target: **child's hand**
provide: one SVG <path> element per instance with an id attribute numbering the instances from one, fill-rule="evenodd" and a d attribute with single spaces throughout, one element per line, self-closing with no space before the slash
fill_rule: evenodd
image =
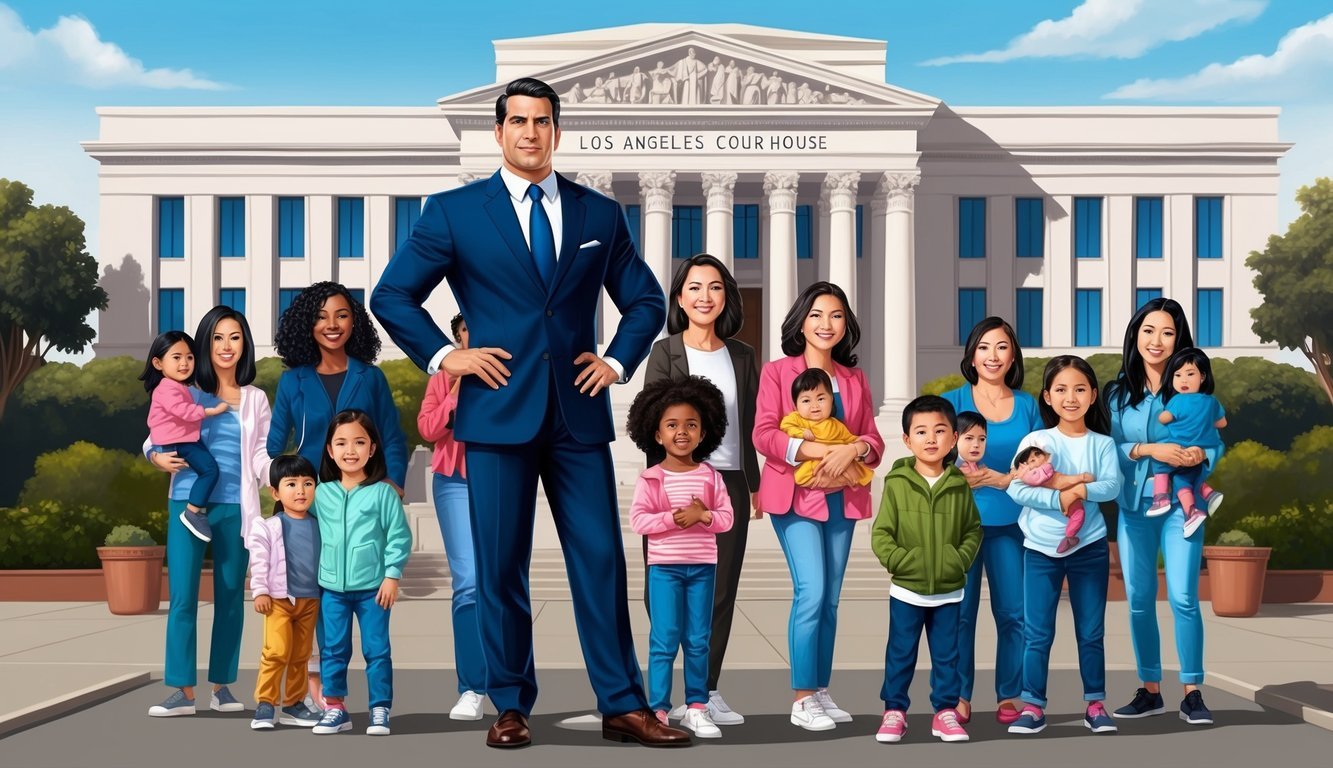
<path id="1" fill-rule="evenodd" d="M 270 614 L 272 610 L 272 601 L 269 595 L 265 594 L 254 597 L 254 608 L 256 612 L 266 616 Z"/>
<path id="2" fill-rule="evenodd" d="M 1095 477 L 1090 473 L 1085 472 L 1076 476 L 1080 483 L 1090 483 L 1095 482 Z"/>
<path id="3" fill-rule="evenodd" d="M 814 434 L 812 430 L 808 428 L 803 430 L 803 439 L 807 441 L 813 441 L 816 439 Z"/>
<path id="4" fill-rule="evenodd" d="M 222 402 L 217 405 L 204 409 L 204 411 L 207 416 L 215 416 L 225 412 L 230 408 L 229 404 L 225 402 Z"/>
<path id="5" fill-rule="evenodd" d="M 391 609 L 397 601 L 399 587 L 397 579 L 386 577 L 381 584 L 377 593 L 376 598 L 377 605 L 386 610 Z"/>
<path id="6" fill-rule="evenodd" d="M 705 510 L 702 514 L 700 520 L 701 524 L 706 525 L 711 525 L 713 519 L 713 515 L 711 511 Z"/>
<path id="7" fill-rule="evenodd" d="M 763 513 L 760 507 L 758 499 L 758 492 L 754 492 L 750 494 L 750 504 L 752 512 L 752 519 L 762 519 Z"/>

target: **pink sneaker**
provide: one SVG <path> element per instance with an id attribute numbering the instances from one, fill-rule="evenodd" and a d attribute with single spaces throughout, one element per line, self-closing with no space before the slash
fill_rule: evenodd
<path id="1" fill-rule="evenodd" d="M 1189 512 L 1183 525 L 1183 537 L 1187 539 L 1191 537 L 1197 530 L 1207 520 L 1207 514 L 1197 507 L 1192 507 Z"/>
<path id="2" fill-rule="evenodd" d="M 1145 512 L 1146 517 L 1155 517 L 1168 513 L 1171 507 L 1171 503 L 1170 496 L 1165 493 L 1155 493 L 1150 507 Z"/>
<path id="3" fill-rule="evenodd" d="M 945 742 L 961 742 L 969 740 L 969 736 L 958 720 L 958 713 L 953 709 L 945 709 L 936 713 L 931 723 L 932 735 L 938 737 Z"/>
<path id="4" fill-rule="evenodd" d="M 659 710 L 661 709 L 655 711 L 655 714 L 658 720 L 664 725 L 669 725 L 668 716 L 668 712 L 665 710 Z"/>
<path id="5" fill-rule="evenodd" d="M 1066 553 L 1078 545 L 1081 539 L 1077 536 L 1068 536 L 1063 538 L 1057 546 L 1057 554 L 1062 555 Z"/>
<path id="6" fill-rule="evenodd" d="M 1006 702 L 998 706 L 995 716 L 998 723 L 1002 725 L 1010 725 L 1019 719 L 1020 715 L 1020 710 L 1011 703 Z"/>
<path id="7" fill-rule="evenodd" d="M 905 714 L 902 710 L 886 710 L 883 715 L 882 722 L 876 734 L 876 741 L 882 743 L 896 743 L 902 739 L 907 729 Z"/>

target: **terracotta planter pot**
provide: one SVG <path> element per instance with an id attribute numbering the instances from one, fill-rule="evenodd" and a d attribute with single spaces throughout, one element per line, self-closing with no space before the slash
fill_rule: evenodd
<path id="1" fill-rule="evenodd" d="M 1205 546 L 1203 553 L 1208 562 L 1213 613 L 1220 617 L 1249 617 L 1257 613 L 1263 597 L 1266 568 L 1271 551 L 1270 547 Z"/>
<path id="2" fill-rule="evenodd" d="M 145 546 L 141 547 L 97 547 L 106 583 L 107 602 L 110 612 L 119 615 L 129 615 L 151 613 L 158 609 L 161 599 L 162 570 L 166 546 Z"/>

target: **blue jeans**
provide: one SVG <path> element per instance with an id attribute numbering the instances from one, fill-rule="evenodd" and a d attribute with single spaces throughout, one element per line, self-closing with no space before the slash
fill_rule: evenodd
<path id="1" fill-rule="evenodd" d="M 162 452 L 176 452 L 198 476 L 191 487 L 188 503 L 199 509 L 208 508 L 208 499 L 219 480 L 220 472 L 215 459 L 201 442 L 168 444 L 157 448 Z"/>
<path id="2" fill-rule="evenodd" d="M 325 697 L 345 697 L 347 693 L 347 671 L 352 652 L 352 621 L 354 615 L 361 633 L 362 654 L 366 664 L 370 707 L 391 707 L 393 696 L 393 675 L 389 629 L 390 611 L 382 608 L 375 602 L 377 589 L 346 592 L 324 589 L 321 597 L 320 620 L 325 632 L 321 647 L 321 671 Z"/>
<path id="3" fill-rule="evenodd" d="M 1109 571 L 1109 546 L 1104 538 L 1079 548 L 1065 557 L 1052 557 L 1030 549 L 1024 550 L 1025 617 L 1022 701 L 1044 708 L 1047 706 L 1047 686 L 1050 649 L 1054 640 L 1056 617 L 1063 582 L 1067 578 L 1085 702 L 1105 700 L 1104 619 Z"/>
<path id="4" fill-rule="evenodd" d="M 1158 553 L 1162 553 L 1165 565 L 1168 599 L 1174 618 L 1174 626 L 1180 670 L 1179 679 L 1184 684 L 1200 685 L 1204 679 L 1203 656 L 1204 636 L 1199 600 L 1199 580 L 1204 536 L 1203 525 L 1188 540 L 1183 537 L 1184 512 L 1174 503 L 1168 514 L 1152 518 L 1144 515 L 1152 500 L 1146 496 L 1139 499 L 1139 508 L 1132 510 L 1120 509 L 1118 528 L 1118 544 L 1130 615 L 1130 629 L 1140 679 L 1145 682 L 1162 681 L 1161 648 L 1156 605 L 1158 581 L 1157 571 Z"/>
<path id="5" fill-rule="evenodd" d="M 649 566 L 647 578 L 651 610 L 649 648 L 649 698 L 651 709 L 671 710 L 672 672 L 678 647 L 684 651 L 684 676 L 687 704 L 706 703 L 708 699 L 707 679 L 716 566 L 711 564 L 663 564 Z"/>
<path id="6" fill-rule="evenodd" d="M 997 701 L 1016 698 L 1021 694 L 1022 681 L 1024 588 L 1023 579 L 1023 534 L 1017 523 L 1000 526 L 986 526 L 978 555 L 968 572 L 963 601 L 959 605 L 958 652 L 959 656 L 960 698 L 972 701 L 975 678 L 975 640 L 983 563 L 990 590 L 991 610 L 996 624 L 997 642 L 995 669 L 995 686 Z"/>
<path id="7" fill-rule="evenodd" d="M 839 598 L 856 521 L 848 519 L 843 514 L 841 494 L 830 494 L 829 519 L 823 522 L 801 517 L 793 512 L 770 516 L 791 573 L 794 593 L 788 628 L 789 651 L 791 662 L 791 683 L 793 690 L 812 690 L 828 686 L 832 670 Z"/>
<path id="8" fill-rule="evenodd" d="M 241 509 L 238 503 L 214 503 L 207 508 L 207 516 L 213 531 L 212 551 L 214 584 L 212 629 L 209 650 L 208 681 L 215 684 L 230 684 L 236 681 L 244 618 L 244 594 L 249 557 L 241 536 Z M 169 500 L 168 505 L 166 559 L 169 589 L 169 611 L 167 621 L 164 683 L 174 688 L 197 685 L 197 629 L 200 575 L 205 550 L 210 546 L 189 532 L 178 517 L 187 507 L 184 500 Z"/>
<path id="9" fill-rule="evenodd" d="M 960 688 L 958 640 L 960 603 L 951 603 L 930 607 L 917 606 L 891 597 L 889 605 L 889 627 L 885 658 L 885 674 L 881 694 L 885 709 L 906 711 L 910 705 L 909 690 L 917 660 L 921 633 L 924 627 L 931 656 L 931 704 L 935 712 L 957 706 Z"/>
<path id="10" fill-rule="evenodd" d="M 469 510 L 467 483 L 447 481 L 442 475 L 433 474 L 433 494 L 436 513 L 443 538 L 449 565 L 452 589 L 452 621 L 456 670 L 459 694 L 469 690 L 485 694 L 485 663 L 477 617 L 477 601 L 475 555 Z"/>

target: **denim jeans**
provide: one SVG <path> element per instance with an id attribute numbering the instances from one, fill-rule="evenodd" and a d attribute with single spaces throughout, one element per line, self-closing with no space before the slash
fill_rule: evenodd
<path id="1" fill-rule="evenodd" d="M 685 704 L 706 703 L 708 699 L 707 678 L 716 566 L 711 564 L 663 564 L 649 566 L 647 577 L 652 609 L 649 645 L 649 702 L 653 709 L 671 710 L 672 671 L 678 647 L 684 651 Z"/>
<path id="2" fill-rule="evenodd" d="M 236 682 L 245 613 L 244 595 L 249 557 L 241 536 L 242 512 L 239 504 L 215 503 L 208 507 L 207 516 L 214 534 L 212 549 L 214 586 L 211 637 L 209 648 L 208 681 L 217 684 L 230 684 Z M 210 544 L 192 535 L 178 516 L 187 508 L 184 500 L 170 500 L 168 504 L 166 558 L 169 592 L 169 611 L 167 620 L 164 683 L 172 687 L 197 686 L 197 630 L 200 578 L 203 557 Z"/>
<path id="3" fill-rule="evenodd" d="M 975 678 L 975 640 L 979 609 L 983 566 L 989 586 L 991 609 L 996 626 L 997 642 L 995 668 L 995 688 L 997 701 L 1018 698 L 1022 685 L 1024 587 L 1023 580 L 1023 533 L 1015 522 L 1009 525 L 984 527 L 980 550 L 969 571 L 960 610 L 958 635 L 960 698 L 972 701 Z"/>
<path id="4" fill-rule="evenodd" d="M 1105 700 L 1104 618 L 1109 574 L 1109 547 L 1104 538 L 1080 548 L 1063 557 L 1052 557 L 1031 549 L 1024 550 L 1025 617 L 1022 701 L 1044 708 L 1047 706 L 1047 687 L 1050 650 L 1054 640 L 1057 609 L 1063 583 L 1067 580 L 1085 702 Z"/>
<path id="5" fill-rule="evenodd" d="M 452 589 L 451 605 L 455 660 L 459 694 L 469 690 L 485 694 L 485 661 L 482 649 L 477 614 L 475 553 L 470 519 L 467 483 L 447 481 L 442 475 L 433 474 L 433 494 L 436 513 L 444 542 L 450 573 Z"/>
<path id="6" fill-rule="evenodd" d="M 924 627 L 931 658 L 930 683 L 932 708 L 936 712 L 957 706 L 960 689 L 958 638 L 960 602 L 929 607 L 919 606 L 891 597 L 889 604 L 889 627 L 885 658 L 885 674 L 881 694 L 885 709 L 906 711 L 910 705 L 909 691 L 917 660 L 921 634 Z"/>
<path id="7" fill-rule="evenodd" d="M 383 609 L 375 601 L 378 589 L 343 592 L 325 589 L 321 595 L 320 620 L 324 628 L 324 644 L 321 648 L 321 670 L 325 697 L 345 697 L 347 693 L 347 671 L 352 652 L 352 623 L 354 615 L 361 634 L 362 655 L 365 661 L 369 693 L 369 707 L 391 707 L 393 696 L 393 675 L 389 629 L 390 610 Z"/>

